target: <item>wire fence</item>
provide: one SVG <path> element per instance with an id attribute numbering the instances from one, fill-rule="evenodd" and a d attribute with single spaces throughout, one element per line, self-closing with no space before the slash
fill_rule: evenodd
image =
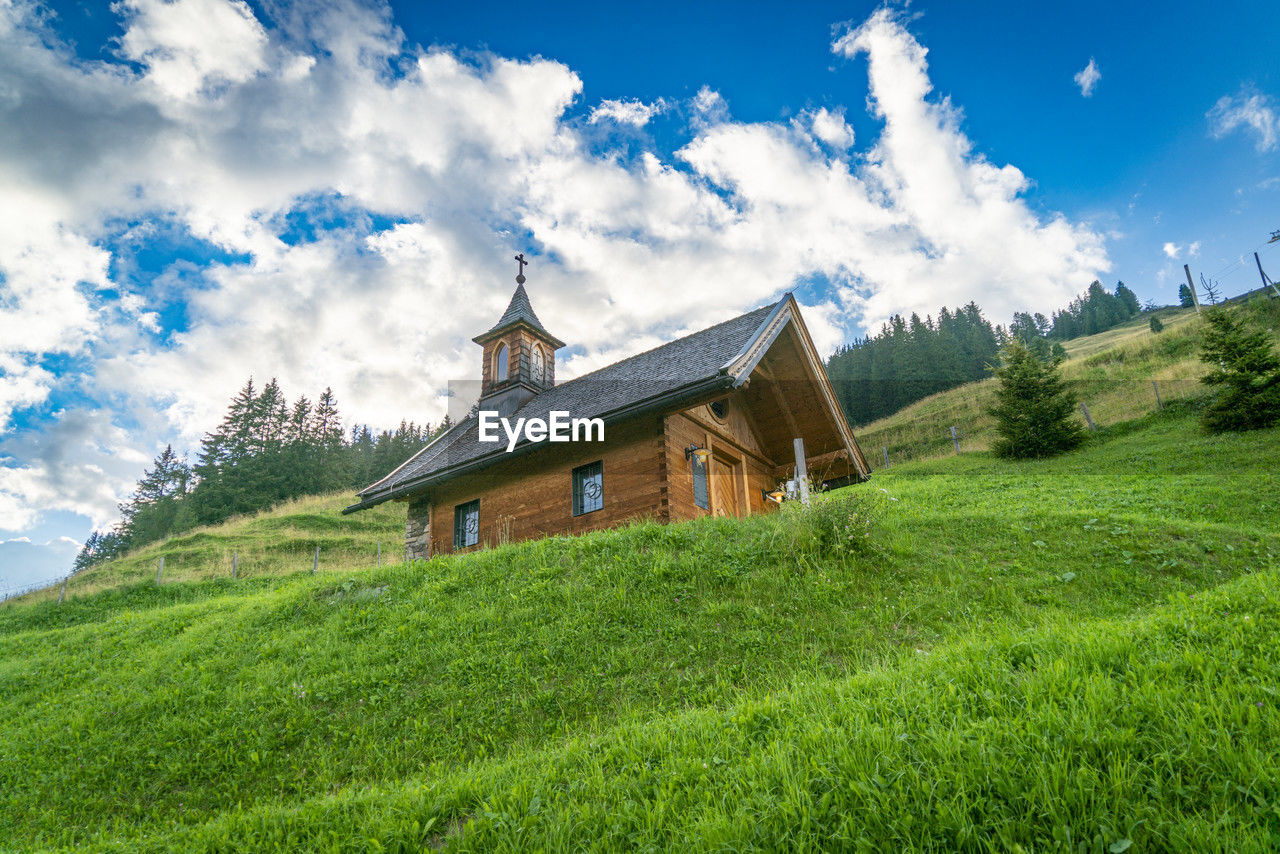
<path id="1" fill-rule="evenodd" d="M 12 598 L 16 598 L 30 593 L 65 585 L 76 574 L 73 572 L 53 579 L 44 579 L 23 585 L 0 587 L 0 601 L 5 601 Z"/>
<path id="2" fill-rule="evenodd" d="M 394 556 L 384 553 L 383 541 L 379 538 L 368 550 L 345 548 L 332 549 L 327 554 L 330 566 L 326 566 L 326 552 L 319 546 L 299 547 L 283 558 L 278 555 L 268 558 L 258 552 L 231 550 L 213 563 L 206 561 L 169 561 L 166 568 L 167 555 L 158 555 L 151 564 L 155 570 L 154 584 L 158 586 L 171 581 L 190 581 L 194 570 L 198 579 L 225 575 L 232 580 L 245 578 L 248 571 L 257 570 L 257 574 L 279 575 L 281 567 L 297 565 L 296 571 L 308 571 L 314 576 L 320 569 L 349 568 L 355 563 L 371 567 L 381 567 Z M 64 601 L 68 592 L 68 583 L 80 573 L 74 571 L 62 576 L 32 582 L 28 584 L 0 587 L 0 602 L 37 592 L 59 588 L 58 603 Z M 94 569 L 111 567 L 114 560 L 90 568 Z M 179 574 L 176 578 L 169 575 L 175 570 Z"/>

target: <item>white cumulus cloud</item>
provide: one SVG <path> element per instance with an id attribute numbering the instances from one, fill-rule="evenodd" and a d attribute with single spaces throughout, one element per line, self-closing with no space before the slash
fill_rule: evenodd
<path id="1" fill-rule="evenodd" d="M 1209 121 L 1211 134 L 1217 139 L 1239 129 L 1254 135 L 1256 148 L 1260 153 L 1274 150 L 1280 140 L 1280 111 L 1271 97 L 1244 87 L 1236 96 L 1222 96 L 1206 115 Z"/>
<path id="2" fill-rule="evenodd" d="M 1080 89 L 1082 96 L 1088 98 L 1092 96 L 1094 88 L 1102 76 L 1094 58 L 1091 57 L 1087 66 L 1075 74 L 1073 78 L 1075 82 Z"/>
<path id="3" fill-rule="evenodd" d="M 615 99 L 602 101 L 592 111 L 588 119 L 589 123 L 594 124 L 604 121 L 609 121 L 639 127 L 646 125 L 652 117 L 665 111 L 667 107 L 666 102 L 660 99 L 648 104 L 638 100 Z"/>
<path id="4" fill-rule="evenodd" d="M 175 99 L 189 99 L 205 87 L 246 81 L 266 67 L 267 35 L 244 0 L 123 0 L 119 7 L 126 15 L 126 29 L 119 42 L 122 54 L 146 67 L 144 79 Z"/>

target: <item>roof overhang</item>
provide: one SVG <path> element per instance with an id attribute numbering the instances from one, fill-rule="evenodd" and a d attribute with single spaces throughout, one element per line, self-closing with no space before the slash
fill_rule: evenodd
<path id="1" fill-rule="evenodd" d="M 500 326 L 473 338 L 473 342 L 482 346 L 514 330 L 521 329 L 526 330 L 535 337 L 550 344 L 557 350 L 567 346 L 564 342 L 552 335 L 544 329 L 537 327 L 522 319 Z"/>

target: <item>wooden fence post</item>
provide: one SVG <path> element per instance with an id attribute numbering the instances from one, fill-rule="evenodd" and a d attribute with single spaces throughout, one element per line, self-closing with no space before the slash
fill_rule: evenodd
<path id="1" fill-rule="evenodd" d="M 164 556 L 161 556 L 157 572 L 156 581 L 157 585 L 161 584 L 162 575 L 164 567 Z"/>
<path id="2" fill-rule="evenodd" d="M 1096 430 L 1097 428 L 1092 420 L 1088 409 L 1084 401 L 1080 401 L 1080 407 L 1090 430 Z"/>
<path id="3" fill-rule="evenodd" d="M 950 427 L 950 433 L 956 455 L 961 453 L 957 433 L 957 429 L 954 425 Z"/>
<path id="4" fill-rule="evenodd" d="M 68 579 L 64 578 L 58 599 L 58 605 L 62 604 L 64 600 L 67 587 Z"/>
<path id="5" fill-rule="evenodd" d="M 377 563 L 378 567 L 382 567 L 382 554 L 381 541 L 380 538 L 377 542 Z"/>
<path id="6" fill-rule="evenodd" d="M 320 552 L 320 548 L 318 545 L 315 549 L 311 574 L 315 576 L 318 566 L 318 560 Z"/>
<path id="7" fill-rule="evenodd" d="M 808 507 L 810 503 L 806 461 L 803 439 L 797 436 L 793 441 L 796 464 L 796 476 L 802 504 Z"/>
<path id="8" fill-rule="evenodd" d="M 885 468 L 890 467 L 890 462 L 889 453 L 886 445 L 883 450 L 884 451 Z"/>
<path id="9" fill-rule="evenodd" d="M 1163 410 L 1163 404 L 1159 393 L 1157 381 L 1153 380 L 1152 379 L 1152 383 L 1155 394 L 1157 404 L 1159 410 Z"/>
<path id="10" fill-rule="evenodd" d="M 232 580 L 237 579 L 238 575 L 238 552 L 233 552 Z"/>

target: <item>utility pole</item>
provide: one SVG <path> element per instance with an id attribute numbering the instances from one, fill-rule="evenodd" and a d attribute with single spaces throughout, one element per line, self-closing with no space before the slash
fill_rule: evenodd
<path id="1" fill-rule="evenodd" d="M 1189 264 L 1184 264 L 1184 271 L 1186 275 L 1188 286 L 1191 292 L 1197 313 L 1199 314 L 1201 310 L 1197 294 L 1196 288 L 1189 270 Z"/>
<path id="2" fill-rule="evenodd" d="M 1261 266 L 1259 256 L 1257 252 L 1254 252 L 1255 260 L 1264 286 L 1269 286 L 1276 291 L 1277 295 L 1280 295 L 1280 288 L 1277 287 L 1275 283 L 1271 281 Z"/>

